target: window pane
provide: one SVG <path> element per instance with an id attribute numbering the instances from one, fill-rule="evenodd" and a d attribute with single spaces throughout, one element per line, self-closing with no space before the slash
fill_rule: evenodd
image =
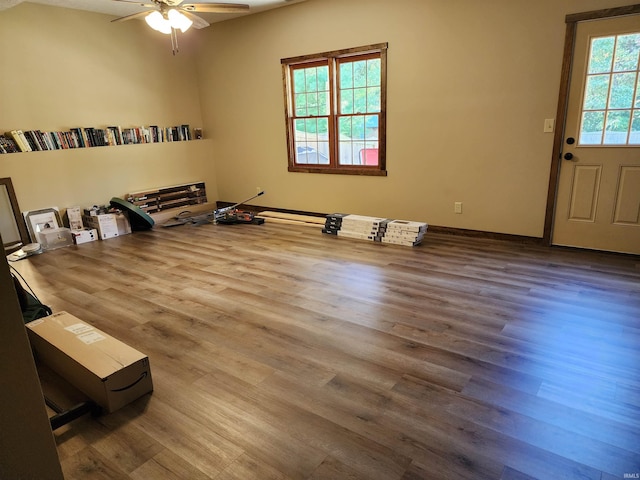
<path id="1" fill-rule="evenodd" d="M 354 113 L 367 113 L 367 88 L 357 88 L 353 90 L 354 102 Z"/>
<path id="2" fill-rule="evenodd" d="M 309 93 L 306 95 L 307 107 L 308 111 L 307 115 L 310 116 L 318 116 L 319 114 L 318 103 L 318 97 L 317 93 Z"/>
<path id="3" fill-rule="evenodd" d="M 632 125 L 628 144 L 640 145 L 640 111 L 635 111 L 633 117 Z"/>
<path id="4" fill-rule="evenodd" d="M 357 116 L 352 118 L 352 139 L 365 139 L 365 116 Z"/>
<path id="5" fill-rule="evenodd" d="M 340 114 L 354 114 L 375 113 L 380 112 L 382 107 L 381 92 L 381 59 L 372 59 L 353 61 L 345 60 L 340 63 L 340 67 L 341 75 L 344 75 L 340 82 Z"/>
<path id="6" fill-rule="evenodd" d="M 352 143 L 345 141 L 339 141 L 339 165 L 353 165 L 354 157 L 352 149 Z"/>
<path id="7" fill-rule="evenodd" d="M 327 141 L 321 141 L 323 142 L 318 142 L 318 149 L 317 147 L 318 152 L 319 164 L 327 165 L 330 163 L 329 158 L 329 142 Z"/>
<path id="8" fill-rule="evenodd" d="M 636 70 L 638 69 L 638 65 L 640 49 L 640 33 L 634 33 L 636 34 L 622 35 L 618 37 L 615 55 L 613 70 L 617 72 Z"/>
<path id="9" fill-rule="evenodd" d="M 309 116 L 326 115 L 329 113 L 328 94 L 328 67 L 318 67 L 298 68 L 293 71 L 294 86 L 294 111 L 296 116 Z"/>
<path id="10" fill-rule="evenodd" d="M 325 116 L 316 118 L 296 119 L 294 122 L 294 127 L 296 138 L 296 140 L 301 139 L 309 138 L 309 134 L 328 134 L 328 120 Z M 305 134 L 306 136 L 302 135 L 300 134 Z"/>
<path id="11" fill-rule="evenodd" d="M 634 88 L 636 81 L 636 73 L 624 73 L 620 74 L 614 74 L 612 80 L 612 86 L 609 104 L 609 108 L 615 109 L 618 108 L 630 108 L 632 105 L 634 93 Z"/>
<path id="12" fill-rule="evenodd" d="M 295 95 L 295 115 L 298 116 L 307 116 L 306 101 L 306 95 L 302 94 L 297 94 L 299 95 Z"/>
<path id="13" fill-rule="evenodd" d="M 612 111 L 608 112 L 605 131 L 604 144 L 607 145 L 621 145 L 626 144 L 630 121 L 631 110 L 626 110 L 624 111 Z"/>
<path id="14" fill-rule="evenodd" d="M 353 81 L 354 87 L 365 87 L 367 84 L 367 76 L 366 61 L 355 61 L 357 62 L 352 62 L 353 66 Z"/>
<path id="15" fill-rule="evenodd" d="M 295 120 L 294 123 L 294 127 L 296 140 L 299 139 L 306 139 L 305 120 Z"/>
<path id="16" fill-rule="evenodd" d="M 347 117 L 341 117 L 339 120 L 340 135 L 346 139 L 365 139 L 365 116 L 349 116 Z"/>
<path id="17" fill-rule="evenodd" d="M 379 115 L 369 115 L 365 117 L 365 127 L 366 131 L 365 136 L 368 139 L 379 139 Z"/>
<path id="18" fill-rule="evenodd" d="M 318 95 L 318 107 L 319 115 L 328 115 L 330 106 L 329 103 L 329 97 L 328 92 L 320 92 Z"/>
<path id="19" fill-rule="evenodd" d="M 324 148 L 326 142 L 310 142 L 306 142 L 297 144 L 296 151 L 296 163 L 300 164 L 315 165 L 329 165 L 329 159 L 327 155 L 323 153 L 320 149 Z"/>
<path id="20" fill-rule="evenodd" d="M 342 165 L 378 165 L 378 150 L 379 146 L 378 137 L 378 115 L 358 115 L 356 116 L 348 116 L 339 118 L 338 122 L 340 130 L 339 155 L 339 163 Z"/>
<path id="21" fill-rule="evenodd" d="M 615 44 L 615 37 L 603 37 L 592 40 L 588 73 L 591 74 L 597 73 L 610 72 L 613 58 L 613 51 Z"/>
<path id="22" fill-rule="evenodd" d="M 381 92 L 380 87 L 373 87 L 368 89 L 367 98 L 367 112 L 379 112 L 381 109 Z"/>
<path id="23" fill-rule="evenodd" d="M 584 110 L 593 110 L 606 108 L 610 75 L 596 75 L 587 77 L 587 83 L 585 95 L 584 106 Z"/>
<path id="24" fill-rule="evenodd" d="M 341 117 L 339 120 L 339 126 L 340 136 L 342 137 L 346 137 L 351 138 L 352 136 L 352 126 L 351 121 L 352 117 Z"/>
<path id="25" fill-rule="evenodd" d="M 352 62 L 340 63 L 340 89 L 353 88 L 353 75 Z"/>
<path id="26" fill-rule="evenodd" d="M 306 69 L 306 91 L 308 92 L 312 92 L 317 91 L 317 73 L 316 68 L 309 68 L 311 69 Z"/>
<path id="27" fill-rule="evenodd" d="M 328 134 L 328 119 L 322 117 L 295 121 L 295 160 L 297 164 L 317 164 L 326 165 L 330 164 Z"/>
<path id="28" fill-rule="evenodd" d="M 640 75 L 639 75 L 637 80 L 636 91 L 636 97 L 634 105 L 634 108 L 640 108 Z"/>
<path id="29" fill-rule="evenodd" d="M 340 133 L 339 152 L 339 165 L 354 165 L 353 145 L 351 140 L 353 131 L 352 124 L 353 117 L 341 117 L 338 121 Z"/>
<path id="30" fill-rule="evenodd" d="M 580 144 L 587 145 L 599 145 L 602 141 L 602 135 L 604 127 L 604 112 L 585 112 L 583 115 L 580 137 Z"/>
<path id="31" fill-rule="evenodd" d="M 293 71 L 294 83 L 294 91 L 297 92 L 304 92 L 305 90 L 305 70 L 303 69 L 297 69 Z"/>
<path id="32" fill-rule="evenodd" d="M 354 96 L 353 89 L 349 89 L 345 90 L 341 90 L 340 95 L 341 104 L 340 113 L 343 114 L 349 114 L 354 113 Z"/>
<path id="33" fill-rule="evenodd" d="M 380 59 L 373 59 L 367 61 L 367 84 L 369 87 L 381 85 L 381 63 Z"/>

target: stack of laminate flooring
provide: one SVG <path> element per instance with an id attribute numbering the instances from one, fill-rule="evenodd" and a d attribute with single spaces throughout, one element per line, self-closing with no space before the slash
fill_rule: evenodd
<path id="1" fill-rule="evenodd" d="M 421 243 L 428 227 L 426 223 L 402 220 L 398 220 L 349 214 L 335 213 L 326 216 L 325 225 L 321 232 L 327 234 L 336 235 L 342 237 L 409 246 L 415 246 Z"/>

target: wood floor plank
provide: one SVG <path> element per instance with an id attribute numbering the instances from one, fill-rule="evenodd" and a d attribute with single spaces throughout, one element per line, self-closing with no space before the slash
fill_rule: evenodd
<path id="1" fill-rule="evenodd" d="M 186 479 L 193 480 L 211 480 L 215 477 L 210 476 L 196 468 L 187 461 L 169 449 L 164 449 L 135 470 L 130 473 L 130 478 L 137 480 L 182 480 Z"/>
<path id="2" fill-rule="evenodd" d="M 636 257 L 504 241 L 427 233 L 422 245 L 412 248 L 324 236 L 319 229 L 286 224 L 208 225 L 161 228 L 52 251 L 13 263 L 41 299 L 56 311 L 65 310 L 149 355 L 155 391 L 109 415 L 81 418 L 54 432 L 66 479 L 300 480 L 304 479 L 411 480 L 422 479 L 607 480 L 640 473 L 640 259 Z M 64 392 L 43 379 L 43 388 Z"/>

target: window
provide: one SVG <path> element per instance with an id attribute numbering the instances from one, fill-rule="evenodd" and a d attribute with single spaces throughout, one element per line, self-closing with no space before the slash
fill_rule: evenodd
<path id="1" fill-rule="evenodd" d="M 366 175 L 386 175 L 386 57 L 387 43 L 281 60 L 283 71 L 285 97 L 289 172 L 330 173 Z"/>
<path id="2" fill-rule="evenodd" d="M 640 47 L 640 33 L 630 34 L 595 38 L 591 42 L 589 61 L 583 105 L 580 138 L 580 145 L 640 145 L 640 69 L 639 65 Z"/>

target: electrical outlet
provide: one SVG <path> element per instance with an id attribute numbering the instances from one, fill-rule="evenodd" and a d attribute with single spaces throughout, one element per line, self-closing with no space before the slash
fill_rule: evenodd
<path id="1" fill-rule="evenodd" d="M 257 192 L 258 193 L 260 193 L 262 190 L 260 186 L 258 186 L 257 188 L 256 186 Z"/>
<path id="2" fill-rule="evenodd" d="M 454 213 L 458 214 L 462 214 L 462 202 L 454 202 Z"/>

